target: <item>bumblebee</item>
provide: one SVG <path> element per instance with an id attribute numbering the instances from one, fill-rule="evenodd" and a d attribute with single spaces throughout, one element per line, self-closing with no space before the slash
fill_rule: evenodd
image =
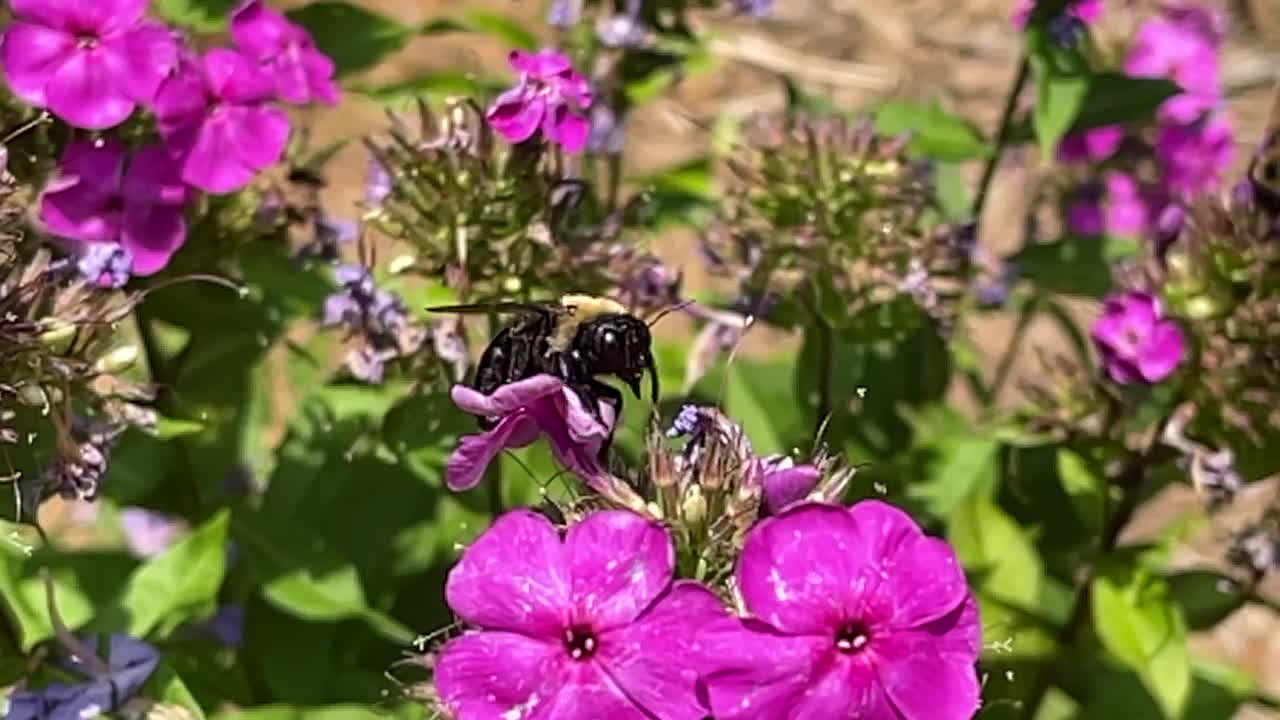
<path id="1" fill-rule="evenodd" d="M 1271 217 L 1280 216 L 1280 82 L 1275 91 L 1267 125 L 1262 141 L 1248 168 L 1248 176 L 1254 191 L 1256 201 Z"/>
<path id="2" fill-rule="evenodd" d="M 431 307 L 428 311 L 446 313 L 515 313 L 517 317 L 496 334 L 482 353 L 471 386 L 487 396 L 503 385 L 544 373 L 555 375 L 580 397 L 585 408 L 603 423 L 599 408 L 601 400 L 611 406 L 617 417 L 621 415 L 623 400 L 622 392 L 598 379 L 602 375 L 615 375 L 630 388 L 637 399 L 641 398 L 641 381 L 645 372 L 649 373 L 651 398 L 656 403 L 659 393 L 659 382 L 652 352 L 649 325 L 613 299 L 570 293 L 557 302 L 487 303 Z M 480 418 L 481 428 L 490 429 L 497 421 L 493 419 Z"/>

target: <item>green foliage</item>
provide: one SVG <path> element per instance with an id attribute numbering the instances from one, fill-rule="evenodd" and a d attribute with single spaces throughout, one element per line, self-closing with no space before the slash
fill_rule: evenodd
<path id="1" fill-rule="evenodd" d="M 875 112 L 876 129 L 884 134 L 912 133 L 911 149 L 923 155 L 945 161 L 961 161 L 984 157 L 991 153 L 990 147 L 978 129 L 968 120 L 945 111 L 936 101 L 924 104 L 901 101 L 894 101 L 881 104 Z"/>

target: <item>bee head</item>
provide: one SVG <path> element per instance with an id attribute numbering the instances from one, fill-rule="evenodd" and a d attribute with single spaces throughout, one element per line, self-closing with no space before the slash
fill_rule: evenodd
<path id="1" fill-rule="evenodd" d="M 582 324 L 574 339 L 573 348 L 592 374 L 613 374 L 619 377 L 630 387 L 637 398 L 641 397 L 640 390 L 640 381 L 646 371 L 650 373 L 652 395 L 655 402 L 658 396 L 658 380 L 651 348 L 651 336 L 647 324 L 639 318 L 628 314 L 604 314 Z"/>

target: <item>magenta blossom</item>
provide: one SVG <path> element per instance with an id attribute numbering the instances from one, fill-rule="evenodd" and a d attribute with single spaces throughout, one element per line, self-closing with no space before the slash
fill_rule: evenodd
<path id="1" fill-rule="evenodd" d="M 1128 292 L 1105 299 L 1103 314 L 1094 322 L 1090 333 L 1108 375 L 1117 383 L 1128 384 L 1139 382 L 1156 383 L 1168 377 L 1180 363 L 1185 353 L 1185 343 L 1182 331 L 1176 323 L 1163 317 L 1161 304 L 1157 298 L 1145 292 Z"/>
<path id="2" fill-rule="evenodd" d="M 86 129 L 106 129 L 123 122 L 138 104 L 150 104 L 159 85 L 178 60 L 178 45 L 173 35 L 164 27 L 143 20 L 147 0 L 9 0 L 15 19 L 4 32 L 0 60 L 7 80 L 15 95 L 33 105 L 46 108 L 69 124 Z"/>
<path id="3" fill-rule="evenodd" d="M 1166 124 L 1159 129 L 1155 146 L 1156 154 L 1161 163 L 1166 184 L 1171 191 L 1188 199 L 1215 189 L 1220 185 L 1223 174 L 1230 168 L 1233 160 L 1235 143 L 1233 130 L 1226 117 L 1218 116 L 1193 124 Z"/>
<path id="4" fill-rule="evenodd" d="M 1111 157 L 1117 152 L 1125 137 L 1125 128 L 1120 125 L 1111 125 L 1091 129 L 1065 137 L 1061 142 L 1057 151 L 1057 160 L 1064 164 L 1090 164 L 1100 162 Z"/>
<path id="5" fill-rule="evenodd" d="M 541 128 L 544 137 L 550 142 L 560 144 L 566 152 L 576 153 L 583 149 L 591 126 L 583 113 L 592 105 L 592 95 L 586 79 L 572 68 L 569 58 L 551 49 L 544 49 L 535 54 L 517 50 L 510 54 L 509 63 L 520 75 L 519 85 L 498 96 L 486 113 L 490 125 L 512 143 L 519 143 L 529 139 Z"/>
<path id="6" fill-rule="evenodd" d="M 189 58 L 182 63 L 178 71 L 161 85 L 154 105 L 160 131 L 178 159 L 183 179 L 190 184 L 212 193 L 225 193 L 242 189 L 258 172 L 278 162 L 287 142 L 290 129 L 287 114 L 268 104 L 274 94 L 272 79 L 249 59 L 229 49 L 215 48 L 199 58 Z"/>
<path id="7" fill-rule="evenodd" d="M 452 388 L 451 397 L 459 408 L 474 415 L 498 419 L 497 424 L 487 432 L 465 436 L 447 462 L 446 483 L 453 490 L 464 490 L 476 486 L 491 461 L 504 449 L 524 447 L 536 441 L 541 434 L 548 435 L 553 453 L 562 465 L 590 483 L 604 472 L 597 457 L 600 449 L 610 436 L 611 429 L 602 425 L 583 407 L 579 397 L 554 376 L 543 374 L 500 387 L 492 395 L 486 396 L 469 387 L 457 385 Z M 601 402 L 601 415 L 611 426 L 615 420 L 612 408 Z"/>
<path id="8" fill-rule="evenodd" d="M 524 509 L 500 516 L 466 551 L 448 577 L 445 590 L 449 607 L 466 623 L 476 628 L 447 643 L 440 652 L 434 675 L 436 688 L 455 720 L 580 719 L 641 720 L 700 720 L 708 713 L 698 700 L 695 659 L 699 630 L 728 619 L 719 599 L 694 581 L 673 581 L 674 548 L 662 526 L 627 511 L 597 511 L 570 527 L 562 539 L 548 519 Z"/>
<path id="9" fill-rule="evenodd" d="M 333 80 L 335 66 L 332 60 L 318 50 L 306 29 L 289 21 L 284 15 L 265 6 L 262 0 L 247 0 L 233 14 L 230 25 L 230 33 L 236 44 L 245 55 L 263 65 L 274 81 L 276 95 L 284 101 L 296 104 L 304 104 L 315 101 L 330 105 L 336 104 L 341 96 Z"/>
<path id="10" fill-rule="evenodd" d="M 40 198 L 39 217 L 51 233 L 82 244 L 107 243 L 122 245 L 132 258 L 132 274 L 153 275 L 166 266 L 173 254 L 185 241 L 186 227 L 183 211 L 189 197 L 189 190 L 178 176 L 174 161 L 159 147 L 144 147 L 127 160 L 124 146 L 115 140 L 73 141 L 64 152 L 57 177 L 46 187 Z"/>
<path id="11" fill-rule="evenodd" d="M 978 610 L 954 553 L 944 541 L 926 536 L 907 514 L 883 502 L 868 499 L 850 507 L 816 503 L 801 503 L 759 523 L 749 532 L 737 568 L 738 590 L 750 617 L 737 623 L 712 623 L 699 636 L 703 676 L 715 720 L 772 720 L 782 718 L 817 718 L 841 720 L 970 720 L 978 708 L 979 686 L 975 666 L 982 645 Z"/>
<path id="12" fill-rule="evenodd" d="M 791 504 L 805 498 L 818 484 L 821 479 L 821 472 L 817 466 L 810 464 L 796 465 L 791 458 L 783 456 L 758 459 L 762 469 L 761 481 L 763 510 L 768 514 L 775 514 Z"/>
<path id="13" fill-rule="evenodd" d="M 1144 22 L 1137 32 L 1124 65 L 1125 72 L 1134 77 L 1170 78 L 1190 94 L 1216 97 L 1221 95 L 1219 52 L 1225 36 L 1221 17 L 1213 10 L 1188 6 L 1183 8 L 1168 10 L 1161 15 Z"/>

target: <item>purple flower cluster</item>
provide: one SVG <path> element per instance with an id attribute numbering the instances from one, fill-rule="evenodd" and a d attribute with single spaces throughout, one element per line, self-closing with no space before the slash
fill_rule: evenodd
<path id="1" fill-rule="evenodd" d="M 5 29 L 0 50 L 0 67 L 14 95 L 75 127 L 98 131 L 117 127 L 141 107 L 154 113 L 162 142 L 130 151 L 115 140 L 77 141 L 66 148 L 58 176 L 44 192 L 39 215 L 51 232 L 69 241 L 81 257 L 81 269 L 95 284 L 117 287 L 131 274 L 148 275 L 161 270 L 185 239 L 184 207 L 192 196 L 187 186 L 212 193 L 234 192 L 246 186 L 257 173 L 280 160 L 290 132 L 288 116 L 273 103 L 337 102 L 333 63 L 316 49 L 307 32 L 258 0 L 245 0 L 232 15 L 230 26 L 236 49 L 216 47 L 201 54 L 188 47 L 178 33 L 145 17 L 146 0 L 11 0 L 14 21 Z M 96 246 L 104 242 L 123 248 L 113 253 Z"/>
<path id="2" fill-rule="evenodd" d="M 387 361 L 416 352 L 425 341 L 425 332 L 412 323 L 404 302 L 398 295 L 376 286 L 374 278 L 366 267 L 356 264 L 338 266 L 333 273 L 340 288 L 325 299 L 321 327 L 343 327 L 355 337 L 359 343 L 347 354 L 347 366 L 353 377 L 368 383 L 379 383 L 383 380 Z"/>
<path id="3" fill-rule="evenodd" d="M 1165 101 L 1157 110 L 1157 126 L 1149 145 L 1155 161 L 1155 171 L 1141 174 L 1132 165 L 1133 158 L 1121 151 L 1132 135 L 1122 126 L 1104 126 L 1064 139 L 1058 150 L 1059 161 L 1069 165 L 1105 164 L 1100 180 L 1081 185 L 1066 210 L 1066 220 L 1073 231 L 1090 236 L 1107 232 L 1127 236 L 1153 236 L 1160 241 L 1176 236 L 1183 223 L 1182 204 L 1220 187 L 1223 173 L 1232 163 L 1234 144 L 1233 130 L 1224 113 L 1219 56 L 1224 37 L 1222 17 L 1214 11 L 1186 4 L 1169 7 L 1140 26 L 1123 66 L 1131 77 L 1168 78 L 1177 84 L 1183 92 Z"/>
<path id="4" fill-rule="evenodd" d="M 509 55 L 509 64 L 519 75 L 519 83 L 496 98 L 487 110 L 487 120 L 494 130 L 513 143 L 522 143 L 540 131 L 548 142 L 560 145 L 566 152 L 576 153 L 582 150 L 588 139 L 590 124 L 584 115 L 592 106 L 592 92 L 586 79 L 574 69 L 568 57 L 551 49 L 544 49 L 534 54 L 516 50 Z"/>
<path id="5" fill-rule="evenodd" d="M 442 647 L 435 665 L 435 686 L 442 701 L 457 720 L 548 717 L 680 720 L 801 717 L 864 718 L 871 720 L 967 720 L 977 710 L 979 687 L 974 666 L 981 646 L 978 611 L 953 552 L 945 542 L 925 536 L 908 515 L 876 500 L 849 507 L 803 502 L 752 528 L 735 574 L 746 616 L 733 616 L 717 596 L 695 581 L 674 580 L 675 550 L 663 526 L 627 511 L 597 511 L 570 526 L 562 536 L 546 518 L 527 510 L 503 514 L 463 555 L 446 582 L 449 607 L 471 628 Z"/>
<path id="6" fill-rule="evenodd" d="M 110 635 L 108 643 L 108 662 L 96 657 L 88 658 L 74 656 L 64 665 L 70 670 L 89 677 L 84 682 L 73 684 L 61 682 L 52 683 L 38 690 L 17 690 L 9 698 L 8 720 L 29 720 L 87 718 L 118 710 L 141 689 L 158 665 L 160 657 L 154 647 L 126 635 Z M 82 641 L 88 651 L 97 651 L 97 637 L 88 637 Z"/>

